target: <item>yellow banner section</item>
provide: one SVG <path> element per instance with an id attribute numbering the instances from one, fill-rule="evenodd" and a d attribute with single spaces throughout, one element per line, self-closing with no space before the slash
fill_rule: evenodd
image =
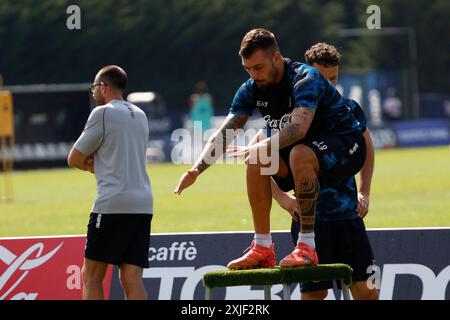
<path id="1" fill-rule="evenodd" d="M 14 124 L 13 105 L 12 94 L 8 91 L 0 91 L 0 136 L 3 137 L 14 136 Z"/>

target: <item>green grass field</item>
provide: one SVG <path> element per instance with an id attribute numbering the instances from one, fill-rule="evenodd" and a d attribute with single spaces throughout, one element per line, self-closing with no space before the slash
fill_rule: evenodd
<path id="1" fill-rule="evenodd" d="M 372 187 L 370 212 L 365 220 L 368 228 L 391 227 L 413 227 L 450 226 L 450 150 L 447 146 L 434 148 L 383 150 L 376 151 L 376 167 Z M 246 193 L 244 165 L 215 165 L 202 174 L 194 185 L 189 188 L 180 196 L 173 195 L 173 191 L 178 182 L 180 176 L 189 166 L 177 166 L 169 164 L 148 165 L 155 200 L 155 213 L 152 225 L 152 233 L 169 232 L 218 231 L 252 230 L 252 219 Z M 47 235 L 85 234 L 90 209 L 95 196 L 95 179 L 93 175 L 73 169 L 56 169 L 50 170 L 19 171 L 14 173 L 14 202 L 10 204 L 0 204 L 0 237 Z M 271 218 L 272 230 L 288 230 L 290 225 L 290 216 L 274 202 Z"/>

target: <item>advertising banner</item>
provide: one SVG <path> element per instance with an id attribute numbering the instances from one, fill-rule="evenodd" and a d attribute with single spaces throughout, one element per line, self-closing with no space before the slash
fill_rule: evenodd
<path id="1" fill-rule="evenodd" d="M 370 135 L 375 149 L 378 149 L 393 148 L 397 146 L 397 137 L 395 133 L 391 128 L 387 127 L 383 127 L 381 128 L 370 128 Z"/>
<path id="2" fill-rule="evenodd" d="M 82 298 L 82 285 L 81 270 L 84 256 L 85 236 L 66 236 L 64 237 L 0 238 L 0 300 L 77 300 Z M 109 285 L 111 281 L 111 268 L 109 268 L 105 289 L 105 295 L 109 297 Z"/>
<path id="3" fill-rule="evenodd" d="M 380 287 L 380 299 L 390 300 L 405 299 L 434 299 L 439 300 L 450 299 L 450 252 L 449 248 L 450 238 L 450 228 L 444 229 L 432 228 L 428 229 L 374 229 L 368 231 L 375 257 L 374 265 L 367 271 L 370 276 L 371 284 Z M 156 235 L 152 236 L 150 252 L 150 268 L 144 270 L 144 281 L 150 299 L 177 300 L 204 299 L 204 290 L 201 276 L 206 272 L 224 269 L 228 262 L 242 255 L 243 251 L 249 246 L 253 238 L 253 232 L 234 232 L 229 233 L 177 234 Z M 218 288 L 214 289 L 214 299 L 225 299 L 251 300 L 264 299 L 264 290 L 262 286 L 238 286 L 240 287 Z M 276 252 L 277 263 L 294 249 L 289 232 L 283 231 L 272 234 Z M 111 299 L 122 299 L 122 292 L 115 271 L 111 287 Z M 282 298 L 282 284 L 272 286 L 271 298 L 278 301 Z M 291 286 L 291 299 L 300 299 L 299 284 Z M 341 299 L 341 292 L 330 289 L 327 299 Z"/>
<path id="4" fill-rule="evenodd" d="M 450 142 L 450 130 L 448 121 L 442 120 L 416 120 L 414 121 L 405 121 L 393 122 L 391 127 L 395 131 L 397 138 L 397 147 L 414 147 L 427 146 L 448 145 Z"/>
<path id="5" fill-rule="evenodd" d="M 368 231 L 375 257 L 374 263 L 367 271 L 370 278 L 370 283 L 380 289 L 380 300 L 422 300 L 450 300 L 450 249 L 450 228 L 428 228 L 426 229 L 372 229 Z M 82 285 L 81 270 L 84 252 L 85 236 L 69 236 L 65 237 L 0 238 L 0 300 L 22 299 L 57 300 L 82 298 Z M 251 243 L 253 236 L 253 232 L 225 232 L 221 233 L 202 233 L 156 234 L 152 235 L 149 253 L 150 268 L 144 269 L 143 276 L 149 299 L 156 300 L 203 300 L 205 295 L 202 279 L 204 273 L 224 269 L 229 261 L 240 256 Z M 262 286 L 240 286 L 225 288 L 215 288 L 213 298 L 216 300 L 264 300 L 264 290 Z M 119 280 L 117 267 L 108 269 L 105 281 L 105 296 L 110 299 L 124 299 Z M 275 231 L 273 235 L 277 259 L 277 263 L 294 248 L 288 231 Z M 283 288 L 281 284 L 272 286 L 270 299 L 281 300 Z M 342 299 L 341 292 L 337 288 L 329 290 L 327 300 Z M 291 299 L 296 300 L 300 298 L 299 284 L 292 284 L 291 289 Z"/>

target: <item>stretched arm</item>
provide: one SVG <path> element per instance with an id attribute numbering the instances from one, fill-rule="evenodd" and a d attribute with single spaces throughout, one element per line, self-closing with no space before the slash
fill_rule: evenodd
<path id="1" fill-rule="evenodd" d="M 193 184 L 198 176 L 216 161 L 226 150 L 228 146 L 233 140 L 238 129 L 243 128 L 249 117 L 248 115 L 237 115 L 229 114 L 221 126 L 209 140 L 203 150 L 201 155 L 192 168 L 183 174 L 183 175 L 180 179 L 179 183 L 174 192 L 179 195 L 180 195 L 183 190 Z"/>
<path id="2" fill-rule="evenodd" d="M 234 139 L 237 130 L 243 128 L 249 116 L 245 115 L 235 115 L 229 114 L 221 126 L 216 132 L 209 140 L 203 150 L 201 155 L 197 161 L 194 165 L 192 169 L 196 171 L 200 174 L 204 171 L 216 161 L 226 150 L 228 146 Z"/>
<path id="3" fill-rule="evenodd" d="M 369 206 L 369 200 L 370 194 L 371 184 L 374 168 L 374 148 L 370 133 L 367 128 L 364 133 L 364 136 L 366 144 L 366 159 L 364 164 L 360 172 L 359 186 L 358 191 L 358 203 L 357 212 L 360 217 L 364 218 L 368 212 Z"/>

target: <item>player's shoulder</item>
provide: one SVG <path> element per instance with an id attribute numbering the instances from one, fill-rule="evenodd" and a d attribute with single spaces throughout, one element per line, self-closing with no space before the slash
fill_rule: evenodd
<path id="1" fill-rule="evenodd" d="M 132 103 L 128 101 L 124 100 L 119 100 L 115 99 L 104 105 L 105 108 L 108 109 L 120 111 L 119 110 L 123 109 L 123 107 L 128 108 L 130 108 L 137 111 L 142 109 L 139 108 L 139 107 Z"/>
<path id="2" fill-rule="evenodd" d="M 255 89 L 254 82 L 255 81 L 251 78 L 249 78 L 244 83 L 243 82 L 239 88 L 240 91 L 251 91 Z"/>
<path id="3" fill-rule="evenodd" d="M 90 117 L 93 118 L 99 117 L 103 116 L 107 108 L 108 108 L 108 104 L 104 104 L 106 105 L 100 105 L 95 107 L 91 110 Z"/>
<path id="4" fill-rule="evenodd" d="M 123 112 L 128 112 L 132 111 L 136 115 L 142 116 L 146 116 L 145 112 L 139 107 L 132 103 L 125 100 L 113 100 L 106 104 L 96 107 L 96 108 L 100 109 L 96 112 L 102 113 L 103 117 L 105 114 L 109 117 L 121 119 Z"/>
<path id="5" fill-rule="evenodd" d="M 130 102 L 124 100 L 123 103 L 124 103 L 131 108 L 137 111 L 137 112 L 141 112 L 144 113 L 144 111 L 138 106 Z"/>
<path id="6" fill-rule="evenodd" d="M 254 84 L 254 80 L 251 78 L 250 78 L 243 83 L 242 83 L 236 93 L 236 96 L 241 97 L 252 97 L 256 89 L 256 87 Z"/>
<path id="7" fill-rule="evenodd" d="M 324 84 L 325 80 L 318 70 L 305 63 L 300 62 L 291 60 L 285 57 L 285 59 L 287 66 L 288 77 L 290 81 L 293 85 L 295 87 L 300 84 L 305 85 L 319 85 Z"/>
<path id="8" fill-rule="evenodd" d="M 318 77 L 320 76 L 320 72 L 316 69 L 305 63 L 304 63 L 297 61 L 292 60 L 288 58 L 285 58 L 285 61 L 288 67 L 288 72 L 292 75 L 290 76 L 303 77 L 309 76 L 312 77 Z"/>
<path id="9" fill-rule="evenodd" d="M 132 111 L 133 114 L 138 117 L 143 119 L 147 119 L 147 116 L 145 112 L 138 106 L 130 102 L 123 100 L 122 102 L 124 103 L 129 111 Z"/>

